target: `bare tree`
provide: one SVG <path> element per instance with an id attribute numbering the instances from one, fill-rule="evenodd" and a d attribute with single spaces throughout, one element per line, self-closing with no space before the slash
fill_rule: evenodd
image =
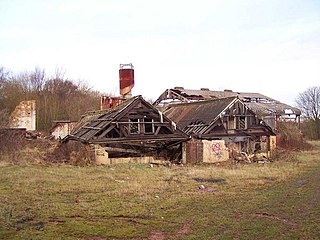
<path id="1" fill-rule="evenodd" d="M 6 126 L 10 114 L 19 103 L 21 100 L 36 100 L 37 116 L 37 130 L 45 131 L 49 131 L 53 120 L 77 120 L 87 111 L 100 109 L 100 93 L 93 90 L 85 81 L 79 81 L 76 83 L 69 79 L 65 78 L 65 71 L 61 68 L 56 68 L 55 72 L 52 77 L 47 77 L 44 69 L 36 67 L 31 71 L 26 71 L 13 74 L 5 68 L 0 66 L 0 126 Z"/>
<path id="2" fill-rule="evenodd" d="M 10 112 L 14 110 L 17 104 L 21 101 L 25 99 L 24 94 L 24 90 L 22 84 L 18 81 L 14 79 L 10 79 L 10 80 L 4 82 L 1 89 L 0 109 L 6 109 Z"/>
<path id="3" fill-rule="evenodd" d="M 311 139 L 320 139 L 320 87 L 318 86 L 317 86 L 309 88 L 300 94 L 296 100 L 296 103 L 301 110 L 303 115 L 306 119 L 303 123 L 302 126 L 302 130 L 306 136 L 310 138 Z"/>
<path id="4" fill-rule="evenodd" d="M 42 90 L 43 90 L 44 85 L 46 81 L 46 77 L 45 70 L 38 67 L 36 67 L 33 72 L 32 71 L 29 77 L 30 79 L 30 83 L 31 85 L 33 90 L 39 92 Z"/>
<path id="5" fill-rule="evenodd" d="M 34 71 L 29 72 L 29 71 L 22 72 L 16 75 L 15 78 L 17 80 L 22 84 L 25 92 L 28 93 L 35 93 L 40 92 L 43 88 L 46 81 L 46 77 L 45 70 L 38 67 L 35 67 Z"/>
<path id="6" fill-rule="evenodd" d="M 1 65 L 0 70 L 0 109 L 2 104 L 3 106 L 3 102 L 2 102 L 5 96 L 3 95 L 5 95 L 4 90 L 4 88 L 7 82 L 11 77 L 11 72 L 7 70 L 3 67 Z"/>
<path id="7" fill-rule="evenodd" d="M 0 109 L 0 128 L 6 127 L 8 123 L 9 119 L 9 113 L 7 109 Z"/>
<path id="8" fill-rule="evenodd" d="M 297 105 L 299 106 L 302 111 L 303 114 L 306 118 L 316 120 L 320 118 L 320 87 L 315 86 L 310 88 L 299 94 L 298 98 L 296 100 Z"/>
<path id="9" fill-rule="evenodd" d="M 53 75 L 52 79 L 61 80 L 65 80 L 66 69 L 65 71 L 65 69 L 60 67 L 56 67 L 55 70 L 54 77 Z"/>
<path id="10" fill-rule="evenodd" d="M 0 69 L 0 82 L 6 81 L 6 80 L 10 79 L 11 75 L 11 72 L 10 71 L 5 69 L 5 68 L 1 66 Z"/>

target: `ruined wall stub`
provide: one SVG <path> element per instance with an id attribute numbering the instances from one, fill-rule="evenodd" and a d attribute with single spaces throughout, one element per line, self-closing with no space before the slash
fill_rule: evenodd
<path id="1" fill-rule="evenodd" d="M 111 164 L 111 162 L 108 156 L 108 152 L 106 152 L 104 148 L 99 145 L 94 145 L 95 153 L 95 160 L 97 165 L 106 165 Z"/>
<path id="2" fill-rule="evenodd" d="M 159 164 L 164 164 L 168 161 L 159 160 L 153 158 L 155 157 L 150 156 L 140 157 L 133 157 L 113 158 L 109 158 L 109 154 L 108 153 L 102 146 L 98 145 L 93 145 L 95 152 L 95 163 L 98 165 L 109 165 L 113 164 L 130 163 L 142 163 L 146 164 L 150 163 Z"/>
<path id="3" fill-rule="evenodd" d="M 229 160 L 229 152 L 225 145 L 225 141 L 223 140 L 211 140 L 213 141 L 202 140 L 203 144 L 203 162 L 209 163 L 213 163 L 218 162 L 225 161 Z"/>
<path id="4" fill-rule="evenodd" d="M 61 138 L 61 139 L 65 137 L 69 134 L 70 134 L 72 130 L 76 124 L 76 122 L 71 122 L 71 121 L 69 122 L 56 122 L 55 126 L 51 129 L 51 135 L 55 137 L 55 139 L 57 139 Z"/>
<path id="5" fill-rule="evenodd" d="M 20 103 L 11 114 L 9 121 L 9 127 L 14 128 L 26 128 L 26 130 L 36 130 L 36 101 L 34 100 L 30 100 L 28 101 L 24 101 L 20 102 Z"/>
<path id="6" fill-rule="evenodd" d="M 186 164 L 186 163 L 190 164 L 189 163 L 193 164 L 194 163 L 198 163 L 203 162 L 203 144 L 201 140 L 196 139 L 192 139 L 182 144 L 184 145 L 181 147 L 183 148 L 182 159 L 182 163 Z"/>
<path id="7" fill-rule="evenodd" d="M 213 163 L 218 162 L 225 161 L 229 160 L 229 152 L 225 145 L 225 141 L 223 140 L 210 140 L 212 141 L 204 140 L 199 140 L 193 139 L 189 141 L 184 143 L 183 142 L 182 151 L 182 163 L 186 164 L 187 163 L 198 163 L 202 162 L 207 163 Z"/>

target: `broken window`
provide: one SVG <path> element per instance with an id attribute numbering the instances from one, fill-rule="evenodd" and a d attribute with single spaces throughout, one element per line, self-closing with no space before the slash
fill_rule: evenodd
<path id="1" fill-rule="evenodd" d="M 244 116 L 239 116 L 237 119 L 237 129 L 246 129 L 246 117 Z"/>
<path id="2" fill-rule="evenodd" d="M 148 118 L 144 119 L 144 131 L 147 135 L 148 133 L 151 134 L 155 132 L 154 121 L 153 119 L 146 119 Z"/>
<path id="3" fill-rule="evenodd" d="M 140 134 L 140 123 L 139 119 L 130 119 L 129 122 L 129 128 L 130 134 Z"/>
<path id="4" fill-rule="evenodd" d="M 228 129 L 246 129 L 247 127 L 247 117 L 245 116 L 224 116 L 224 124 L 227 128 Z"/>
<path id="5" fill-rule="evenodd" d="M 228 121 L 228 129 L 235 129 L 235 117 L 233 116 L 229 116 Z"/>

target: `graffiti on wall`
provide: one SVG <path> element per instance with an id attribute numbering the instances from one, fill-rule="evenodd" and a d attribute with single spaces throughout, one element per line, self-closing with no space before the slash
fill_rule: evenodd
<path id="1" fill-rule="evenodd" d="M 217 158 L 221 158 L 223 155 L 223 146 L 222 148 L 221 143 L 217 142 L 213 142 L 215 143 L 212 143 L 211 148 L 212 152 L 216 155 Z"/>
<path id="2" fill-rule="evenodd" d="M 211 163 L 225 161 L 229 159 L 229 154 L 227 148 L 226 150 L 225 141 L 223 140 L 210 140 L 212 141 L 206 140 L 202 140 L 203 144 L 203 162 Z"/>

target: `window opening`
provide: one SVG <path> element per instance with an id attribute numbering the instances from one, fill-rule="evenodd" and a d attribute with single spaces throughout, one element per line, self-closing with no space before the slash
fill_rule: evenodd
<path id="1" fill-rule="evenodd" d="M 140 132 L 140 123 L 139 119 L 130 119 L 129 122 L 129 126 L 130 134 L 139 134 Z"/>
<path id="2" fill-rule="evenodd" d="M 148 118 L 144 119 L 144 132 L 147 134 L 151 134 L 155 132 L 154 121 L 153 119 L 146 119 Z"/>

